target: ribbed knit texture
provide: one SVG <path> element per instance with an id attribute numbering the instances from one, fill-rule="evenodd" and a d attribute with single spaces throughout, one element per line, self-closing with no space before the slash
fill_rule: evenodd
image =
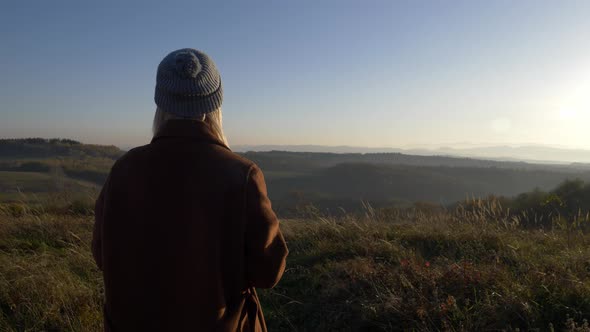
<path id="1" fill-rule="evenodd" d="M 194 49 L 186 48 L 173 51 L 163 59 L 158 67 L 155 92 L 155 103 L 164 111 L 185 118 L 195 118 L 214 111 L 221 107 L 223 96 L 221 77 L 212 59 L 202 52 Z"/>

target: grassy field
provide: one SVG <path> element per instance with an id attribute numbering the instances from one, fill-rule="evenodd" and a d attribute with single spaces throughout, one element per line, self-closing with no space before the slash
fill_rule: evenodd
<path id="1" fill-rule="evenodd" d="M 412 210 L 367 211 L 366 215 L 331 219 L 319 216 L 301 220 L 284 220 L 281 225 L 291 251 L 284 278 L 275 289 L 259 291 L 270 331 L 394 331 L 398 330 L 451 331 L 540 330 L 590 331 L 585 319 L 590 319 L 590 235 L 574 229 L 545 231 L 520 229 L 498 206 L 480 206 L 478 210 L 460 210 L 449 212 L 423 212 Z M 71 209 L 59 210 L 20 207 L 4 204 L 0 209 L 0 331 L 101 331 L 102 280 L 89 251 L 93 216 L 73 213 Z"/>
<path id="2" fill-rule="evenodd" d="M 89 193 L 94 193 L 98 191 L 98 185 L 87 181 L 73 179 L 65 176 L 53 174 L 36 172 L 26 172 L 0 171 L 0 201 L 38 201 L 47 194 L 64 193 L 80 194 Z"/>

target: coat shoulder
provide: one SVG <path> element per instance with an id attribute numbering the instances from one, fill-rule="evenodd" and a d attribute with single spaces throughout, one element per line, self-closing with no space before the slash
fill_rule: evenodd
<path id="1" fill-rule="evenodd" d="M 217 170 L 221 171 L 227 175 L 227 179 L 236 184 L 243 184 L 253 169 L 259 169 L 256 163 L 241 155 L 232 151 L 225 147 L 218 145 L 212 144 L 205 148 L 200 147 L 194 152 L 203 153 L 210 162 Z M 136 168 L 138 164 L 147 163 L 157 154 L 163 152 L 152 144 L 148 144 L 142 146 L 136 147 L 128 151 L 116 161 L 112 168 L 111 172 L 122 173 L 127 173 L 128 169 L 132 168 Z M 180 155 L 186 151 L 179 152 Z"/>
<path id="2" fill-rule="evenodd" d="M 216 145 L 215 150 L 216 148 L 219 152 L 220 157 L 224 160 L 224 164 L 228 167 L 234 169 L 240 173 L 244 175 L 244 180 L 251 170 L 258 167 L 254 162 L 243 156 L 228 149 Z"/>
<path id="3" fill-rule="evenodd" d="M 113 170 L 119 168 L 123 165 L 124 165 L 130 162 L 130 161 L 141 157 L 141 155 L 146 154 L 149 148 L 149 144 L 141 146 L 139 146 L 131 149 L 126 152 L 120 157 L 114 163 L 112 168 Z"/>

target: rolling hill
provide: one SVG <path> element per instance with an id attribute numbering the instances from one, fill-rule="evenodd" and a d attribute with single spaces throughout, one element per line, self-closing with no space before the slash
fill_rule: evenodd
<path id="1" fill-rule="evenodd" d="M 400 153 L 327 153 L 275 151 L 259 152 L 248 151 L 241 154 L 257 163 L 265 171 L 269 193 L 275 207 L 280 212 L 286 213 L 303 205 L 313 204 L 321 209 L 332 211 L 341 209 L 352 210 L 361 208 L 364 200 L 376 206 L 402 205 L 420 201 L 448 204 L 470 196 L 483 197 L 490 195 L 512 196 L 538 188 L 542 190 L 551 190 L 566 179 L 590 180 L 590 170 L 581 164 L 561 165 L 476 159 L 463 157 L 409 155 Z M 91 145 L 69 140 L 32 138 L 0 140 L 0 189 L 5 198 L 13 196 L 5 194 L 18 190 L 29 193 L 60 191 L 67 187 L 73 191 L 101 187 L 114 161 L 125 152 L 113 146 Z M 55 183 L 67 183 L 68 187 L 56 186 Z M 25 182 L 25 174 L 30 174 Z"/>

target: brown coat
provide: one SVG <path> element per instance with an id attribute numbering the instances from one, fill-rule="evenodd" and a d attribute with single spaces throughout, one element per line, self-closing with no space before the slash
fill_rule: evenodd
<path id="1" fill-rule="evenodd" d="M 215 137 L 207 125 L 200 121 L 173 120 L 167 122 L 150 144 L 130 150 L 115 163 L 96 203 L 96 218 L 92 247 L 94 258 L 104 277 L 106 301 L 104 311 L 105 331 L 267 331 L 255 288 L 272 288 L 282 276 L 288 251 L 267 195 L 263 174 L 254 163 L 234 153 Z"/>

